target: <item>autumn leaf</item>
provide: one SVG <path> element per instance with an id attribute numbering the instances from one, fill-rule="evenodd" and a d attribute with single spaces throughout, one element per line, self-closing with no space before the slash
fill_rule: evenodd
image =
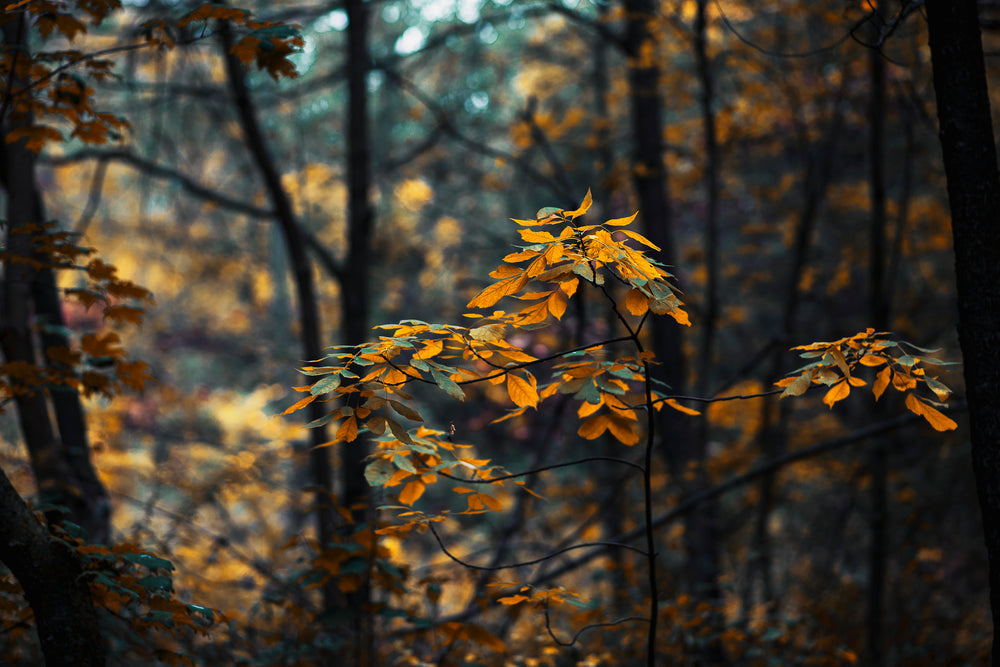
<path id="1" fill-rule="evenodd" d="M 637 289 L 631 289 L 626 295 L 625 305 L 627 310 L 633 315 L 639 317 L 645 314 L 649 309 L 650 302 L 649 297 Z"/>
<path id="2" fill-rule="evenodd" d="M 812 373 L 804 373 L 793 380 L 786 386 L 780 397 L 783 398 L 790 396 L 798 396 L 804 393 L 812 384 Z"/>
<path id="3" fill-rule="evenodd" d="M 833 404 L 847 397 L 850 392 L 850 386 L 846 379 L 835 384 L 828 390 L 823 399 L 823 402 L 832 408 Z"/>
<path id="4" fill-rule="evenodd" d="M 583 215 L 589 210 L 593 202 L 591 192 L 589 188 L 583 200 L 578 208 L 571 211 L 567 211 L 563 213 L 564 217 L 574 219 Z"/>
<path id="5" fill-rule="evenodd" d="M 614 226 L 626 226 L 632 223 L 638 215 L 638 211 L 630 216 L 623 218 L 610 219 L 604 222 L 603 225 Z"/>
<path id="6" fill-rule="evenodd" d="M 539 399 L 536 387 L 537 383 L 532 375 L 528 373 L 525 379 L 513 373 L 508 373 L 507 378 L 507 387 L 508 393 L 512 401 L 519 407 L 537 407 Z"/>
<path id="7" fill-rule="evenodd" d="M 957 423 L 936 409 L 922 401 L 911 393 L 906 396 L 905 403 L 906 407 L 912 412 L 924 417 L 927 422 L 937 431 L 942 431 L 953 430 L 957 428 Z"/>
<path id="8" fill-rule="evenodd" d="M 505 296 L 515 293 L 521 289 L 528 282 L 528 278 L 525 272 L 519 271 L 516 275 L 493 284 L 487 287 L 468 303 L 466 307 L 473 308 L 489 307 L 492 306 Z"/>
<path id="9" fill-rule="evenodd" d="M 400 503 L 409 506 L 411 505 L 422 496 L 425 490 L 426 486 L 421 480 L 412 480 L 406 484 L 399 494 L 398 498 Z"/>

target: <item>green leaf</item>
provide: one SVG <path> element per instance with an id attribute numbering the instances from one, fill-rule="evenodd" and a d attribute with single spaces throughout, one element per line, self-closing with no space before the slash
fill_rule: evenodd
<path id="1" fill-rule="evenodd" d="M 332 374 L 318 381 L 310 387 L 310 394 L 317 395 L 332 391 L 339 387 L 341 382 L 341 375 L 338 373 Z"/>
<path id="2" fill-rule="evenodd" d="M 412 474 L 416 474 L 416 469 L 407 457 L 397 453 L 394 455 L 392 460 L 396 467 Z"/>
<path id="3" fill-rule="evenodd" d="M 123 556 L 126 560 L 143 566 L 150 570 L 159 569 L 164 569 L 170 571 L 174 570 L 174 566 L 170 561 L 148 554 L 141 554 L 128 553 Z"/>
<path id="4" fill-rule="evenodd" d="M 454 398 L 460 401 L 464 401 L 465 395 L 461 387 L 448 377 L 436 369 L 432 369 L 431 374 L 434 381 L 441 389 Z"/>
<path id="5" fill-rule="evenodd" d="M 163 593 L 173 593 L 173 585 L 170 577 L 159 575 L 157 576 L 149 576 L 143 577 L 138 580 L 138 584 L 150 591 L 155 591 Z"/>

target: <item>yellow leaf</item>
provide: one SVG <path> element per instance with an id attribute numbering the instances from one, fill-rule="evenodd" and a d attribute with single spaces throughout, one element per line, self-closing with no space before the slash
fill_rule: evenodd
<path id="1" fill-rule="evenodd" d="M 692 416 L 701 414 L 701 412 L 697 410 L 683 406 L 677 403 L 676 400 L 671 398 L 666 400 L 665 403 L 669 406 L 678 411 Z"/>
<path id="2" fill-rule="evenodd" d="M 443 339 L 436 339 L 427 342 L 422 349 L 413 355 L 413 359 L 428 359 L 433 357 L 442 352 L 444 343 Z"/>
<path id="3" fill-rule="evenodd" d="M 425 489 L 425 485 L 422 481 L 414 480 L 407 483 L 399 494 L 399 502 L 405 505 L 410 506 L 423 495 Z"/>
<path id="4" fill-rule="evenodd" d="M 860 378 L 856 377 L 849 377 L 848 380 L 852 387 L 859 387 L 864 386 L 868 383 L 866 381 Z"/>
<path id="5" fill-rule="evenodd" d="M 507 375 L 507 391 L 512 401 L 519 407 L 536 407 L 538 402 L 539 398 L 536 388 L 537 384 L 533 376 L 528 374 L 528 380 L 512 373 Z"/>
<path id="6" fill-rule="evenodd" d="M 638 211 L 630 216 L 623 218 L 619 218 L 607 220 L 602 224 L 610 226 L 626 226 L 632 223 L 635 219 L 637 217 Z"/>
<path id="7" fill-rule="evenodd" d="M 591 415 L 597 411 L 603 404 L 603 395 L 601 402 L 598 403 L 582 402 L 578 409 L 578 417 L 582 419 Z"/>
<path id="8" fill-rule="evenodd" d="M 586 213 L 592 205 L 592 196 L 589 188 L 584 199 L 579 208 L 563 213 L 564 217 L 572 219 L 579 217 Z"/>
<path id="9" fill-rule="evenodd" d="M 525 272 L 519 272 L 518 275 L 502 280 L 487 287 L 468 303 L 466 307 L 488 307 L 493 305 L 505 296 L 515 293 L 521 289 L 529 281 Z"/>
<path id="10" fill-rule="evenodd" d="M 524 241 L 531 243 L 548 243 L 555 240 L 551 233 L 529 229 L 523 229 L 518 231 Z"/>
<path id="11" fill-rule="evenodd" d="M 846 380 L 842 380 L 831 387 L 824 397 L 822 401 L 832 408 L 834 403 L 847 397 L 850 392 L 850 386 Z"/>
<path id="12" fill-rule="evenodd" d="M 873 385 L 873 393 L 877 402 L 888 386 L 890 382 L 892 372 L 891 367 L 887 366 L 877 374 L 876 379 Z"/>
<path id="13" fill-rule="evenodd" d="M 610 415 L 608 421 L 608 428 L 613 436 L 621 442 L 626 445 L 632 446 L 639 441 L 639 434 L 635 423 L 621 417 L 617 415 Z"/>
<path id="14" fill-rule="evenodd" d="M 547 307 L 549 312 L 558 320 L 564 315 L 568 305 L 568 301 L 565 295 L 561 290 L 557 289 L 552 292 L 547 301 Z"/>
<path id="15" fill-rule="evenodd" d="M 469 331 L 470 337 L 477 341 L 486 342 L 495 342 L 503 339 L 505 331 L 504 325 L 496 324 L 486 325 L 474 328 Z"/>
<path id="16" fill-rule="evenodd" d="M 637 289 L 631 289 L 626 296 L 625 305 L 627 310 L 633 315 L 639 317 L 645 314 L 649 310 L 650 298 Z"/>
<path id="17" fill-rule="evenodd" d="M 662 249 L 650 241 L 642 235 L 630 230 L 616 230 L 634 240 L 656 251 L 660 251 Z"/>

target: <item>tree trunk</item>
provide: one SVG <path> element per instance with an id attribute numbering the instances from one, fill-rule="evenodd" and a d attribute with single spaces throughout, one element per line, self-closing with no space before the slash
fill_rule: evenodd
<path id="1" fill-rule="evenodd" d="M 34 615 L 36 630 L 47 667 L 102 667 L 105 663 L 105 649 L 99 630 L 96 610 L 77 558 L 72 550 L 63 543 L 52 538 L 11 484 L 6 475 L 0 470 L 0 513 L 4 517 L 0 524 L 0 559 L 10 570 L 21 586 Z"/>
<path id="2" fill-rule="evenodd" d="M 1000 544 L 1000 409 L 1000 287 L 1000 186 L 976 0 L 926 0 L 926 8 L 939 129 L 953 228 L 958 304 L 958 333 L 962 352 L 969 414 L 972 460 L 981 511 L 989 565 L 990 602 L 994 625 L 992 664 L 1000 667 Z"/>
<path id="3" fill-rule="evenodd" d="M 219 32 L 221 37 L 228 79 L 246 140 L 246 144 L 262 177 L 285 241 L 297 294 L 302 352 L 306 360 L 319 359 L 322 355 L 319 313 L 311 264 L 307 258 L 304 239 L 287 193 L 281 183 L 281 177 L 267 141 L 261 130 L 254 105 L 245 82 L 244 67 L 230 51 L 232 36 L 227 24 L 221 22 Z M 310 429 L 310 470 L 316 496 L 317 535 L 321 550 L 333 543 L 336 524 L 332 501 L 332 476 L 328 448 L 320 446 L 327 441 L 325 426 Z M 338 588 L 332 584 L 323 587 L 323 612 L 331 612 L 339 605 L 341 598 Z M 308 406 L 308 416 L 311 421 L 322 417 L 325 412 L 323 404 L 317 401 Z"/>
<path id="4" fill-rule="evenodd" d="M 348 342 L 359 343 L 369 339 L 369 271 L 373 214 L 369 196 L 371 177 L 367 78 L 371 63 L 367 45 L 369 12 L 366 0 L 346 0 L 345 7 L 349 23 L 347 30 L 348 46 L 347 174 L 348 188 L 348 253 L 341 283 L 342 315 L 342 332 Z M 340 445 L 341 478 L 343 483 L 342 504 L 350 509 L 356 525 L 367 522 L 372 530 L 374 518 L 369 499 L 369 488 L 364 474 L 365 460 L 369 450 L 363 435 L 358 440 Z M 348 603 L 353 612 L 354 633 L 357 642 L 353 663 L 359 667 L 375 664 L 375 652 L 373 619 L 367 608 L 371 601 L 371 579 L 367 574 L 361 588 L 349 596 Z"/>
<path id="5" fill-rule="evenodd" d="M 627 19 L 626 40 L 629 57 L 628 75 L 631 102 L 633 142 L 633 178 L 646 236 L 661 249 L 661 260 L 668 265 L 675 265 L 676 259 L 663 140 L 662 106 L 659 91 L 660 72 L 655 56 L 655 39 L 649 26 L 657 14 L 653 0 L 624 0 Z M 686 577 L 692 594 L 713 604 L 719 601 L 718 529 L 714 502 L 708 502 L 685 518 L 684 538 L 687 563 Z M 655 427 L 663 454 L 685 496 L 706 484 L 703 464 L 706 454 L 704 441 L 698 438 L 691 417 L 666 407 L 657 414 Z M 683 355 L 680 327 L 671 319 L 663 317 L 651 320 L 652 348 L 659 363 L 660 379 L 670 386 L 674 394 L 684 393 L 687 382 L 687 365 Z M 719 664 L 723 654 L 714 641 L 701 657 Z M 690 470 L 696 474 L 692 481 L 686 480 L 685 473 Z"/>
<path id="6" fill-rule="evenodd" d="M 40 496 L 46 504 L 68 510 L 65 518 L 56 510 L 47 514 L 54 522 L 66 518 L 85 528 L 92 541 L 103 542 L 109 533 L 110 502 L 91 462 L 85 420 L 77 391 L 69 386 L 51 394 L 39 387 L 24 387 L 33 390 L 15 396 L 16 409 Z M 7 361 L 56 366 L 48 358 L 49 347 L 68 346 L 67 338 L 56 329 L 63 324 L 60 301 L 53 271 L 49 268 L 36 268 L 24 262 L 9 262 L 4 265 L 2 292 L 0 299 L 0 346 Z M 8 144 L 4 141 L 0 145 L 0 181 L 7 193 L 7 250 L 14 256 L 37 259 L 44 263 L 46 258 L 35 256 L 39 233 L 30 227 L 45 221 L 42 201 L 35 174 L 35 155 L 22 141 Z M 16 50 L 22 62 L 29 62 L 27 26 L 22 18 L 3 25 L 3 42 L 6 49 Z M 16 127 L 31 125 L 32 117 L 12 113 L 4 122 L 4 135 Z M 14 100 L 6 100 L 3 108 L 14 110 Z M 50 416 L 50 399 L 56 421 Z"/>

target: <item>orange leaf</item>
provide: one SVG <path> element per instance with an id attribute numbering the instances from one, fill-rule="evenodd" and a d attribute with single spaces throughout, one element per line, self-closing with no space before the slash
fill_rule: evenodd
<path id="1" fill-rule="evenodd" d="M 850 386 L 846 380 L 842 380 L 835 384 L 826 394 L 822 401 L 832 408 L 834 403 L 847 397 L 850 392 Z"/>
<path id="2" fill-rule="evenodd" d="M 607 429 L 611 419 L 606 415 L 598 415 L 587 419 L 582 423 L 578 430 L 579 435 L 589 440 L 593 440 L 601 436 Z"/>
<path id="3" fill-rule="evenodd" d="M 297 402 L 285 410 L 281 415 L 287 415 L 300 409 L 304 407 L 316 399 L 318 397 L 315 395 L 309 395 L 302 399 Z"/>
<path id="4" fill-rule="evenodd" d="M 645 314 L 649 308 L 649 297 L 644 294 L 638 289 L 631 289 L 626 296 L 625 305 L 627 310 L 633 315 L 639 317 Z"/>
<path id="5" fill-rule="evenodd" d="M 624 444 L 630 446 L 636 444 L 639 440 L 639 435 L 636 424 L 629 420 L 615 414 L 616 415 L 609 415 L 608 423 L 608 427 L 612 435 L 618 440 Z"/>
<path id="6" fill-rule="evenodd" d="M 957 428 L 957 423 L 936 409 L 922 401 L 912 393 L 907 395 L 905 402 L 906 407 L 913 413 L 923 416 L 928 423 L 937 431 L 942 431 L 953 430 Z"/>
<path id="7" fill-rule="evenodd" d="M 878 401 L 884 391 L 888 386 L 890 382 L 892 371 L 890 367 L 886 366 L 883 370 L 879 372 L 873 385 L 873 391 L 876 401 Z"/>
<path id="8" fill-rule="evenodd" d="M 399 502 L 405 505 L 409 506 L 411 505 L 422 496 L 426 487 L 422 481 L 414 480 L 407 483 L 399 494 Z"/>
<path id="9" fill-rule="evenodd" d="M 338 441 L 351 442 L 357 438 L 358 432 L 358 424 L 355 416 L 351 416 L 342 423 L 337 432 L 335 437 Z"/>
<path id="10" fill-rule="evenodd" d="M 591 192 L 589 188 L 584 199 L 578 208 L 572 211 L 564 212 L 564 217 L 573 219 L 587 213 L 593 202 Z"/>
<path id="11" fill-rule="evenodd" d="M 678 404 L 676 400 L 671 398 L 666 400 L 665 403 L 669 406 L 678 411 L 693 416 L 702 414 L 697 410 L 683 406 Z"/>
<path id="12" fill-rule="evenodd" d="M 539 401 L 539 397 L 536 388 L 537 384 L 534 377 L 529 373 L 527 380 L 512 373 L 507 375 L 507 391 L 512 401 L 519 407 L 536 407 Z"/>
<path id="13" fill-rule="evenodd" d="M 509 278 L 502 280 L 487 287 L 469 302 L 466 306 L 471 308 L 478 307 L 488 307 L 493 305 L 499 301 L 503 297 L 517 292 L 529 281 L 526 272 L 519 272 L 518 274 Z"/>
<path id="14" fill-rule="evenodd" d="M 626 226 L 632 223 L 638 215 L 638 211 L 630 216 L 623 218 L 619 218 L 607 220 L 602 224 L 610 226 Z"/>

